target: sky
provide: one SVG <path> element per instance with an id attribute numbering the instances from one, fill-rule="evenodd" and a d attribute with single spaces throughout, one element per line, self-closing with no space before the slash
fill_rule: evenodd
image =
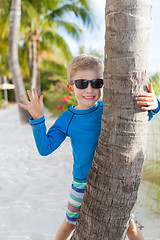
<path id="1" fill-rule="evenodd" d="M 104 45 L 105 25 L 105 4 L 106 0 L 91 0 L 92 4 L 90 5 L 95 9 L 96 21 L 96 26 L 94 30 L 85 32 L 85 34 L 81 37 L 80 44 L 80 45 L 84 45 L 86 51 L 91 48 L 92 49 L 97 50 L 100 54 L 103 53 L 104 49 Z M 153 74 L 156 72 L 160 72 L 160 0 L 152 0 L 152 38 L 150 50 L 150 73 Z M 79 48 L 78 44 L 74 41 L 68 38 L 66 40 L 68 43 L 71 49 L 71 51 L 74 56 L 78 54 L 79 54 Z"/>

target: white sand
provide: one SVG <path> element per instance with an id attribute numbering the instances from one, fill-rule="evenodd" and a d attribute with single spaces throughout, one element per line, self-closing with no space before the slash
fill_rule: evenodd
<path id="1" fill-rule="evenodd" d="M 34 142 L 30 125 L 22 125 L 20 124 L 17 106 L 15 106 L 0 110 L 0 240 L 53 240 L 57 229 L 65 216 L 65 207 L 68 197 L 71 182 L 72 160 L 71 148 L 69 139 L 67 138 L 60 148 L 53 154 L 47 157 L 41 157 L 37 152 Z M 143 232 L 145 239 L 149 239 L 160 240 L 160 217 L 150 212 L 146 202 L 146 196 L 143 192 L 146 187 L 142 185 L 140 196 L 135 212 L 135 219 L 137 219 L 140 224 L 144 225 Z M 52 118 L 49 113 L 46 113 L 47 117 L 47 125 L 48 127 L 52 125 L 55 119 Z"/>

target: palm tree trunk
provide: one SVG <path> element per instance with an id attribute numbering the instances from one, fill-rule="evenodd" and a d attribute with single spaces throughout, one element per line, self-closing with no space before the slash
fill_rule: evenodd
<path id="1" fill-rule="evenodd" d="M 10 25 L 9 44 L 9 62 L 10 68 L 12 75 L 12 80 L 15 86 L 15 95 L 17 103 L 22 101 L 20 97 L 21 93 L 22 94 L 26 97 L 25 89 L 23 81 L 20 67 L 18 57 L 18 40 L 20 23 L 21 15 L 21 0 L 12 0 L 10 14 Z M 30 116 L 28 112 L 22 108 L 19 107 L 20 118 L 22 123 L 28 123 Z"/>
<path id="2" fill-rule="evenodd" d="M 148 118 L 147 113 L 142 111 L 136 104 L 134 99 L 137 93 L 145 91 L 148 83 L 149 75 L 149 48 L 151 36 L 151 0 L 146 1 L 142 0 L 130 0 L 126 1 L 106 0 L 106 25 L 105 48 L 104 94 L 104 107 L 102 119 L 102 127 L 98 145 L 90 172 L 89 172 L 87 185 L 80 214 L 72 240 L 119 240 L 125 238 L 130 217 L 134 207 L 136 200 L 141 177 L 141 170 L 145 155 L 145 146 L 147 134 L 147 124 Z"/>
<path id="3" fill-rule="evenodd" d="M 37 92 L 40 97 L 41 94 L 41 79 L 40 66 L 40 59 L 37 59 L 37 79 L 36 86 Z"/>
<path id="4" fill-rule="evenodd" d="M 32 40 L 31 43 L 31 50 L 32 52 L 31 57 L 32 55 L 30 66 L 30 80 L 31 92 L 33 88 L 34 88 L 38 89 L 36 88 L 37 82 L 37 42 L 36 40 Z M 34 39 L 34 36 L 33 37 Z"/>
<path id="5" fill-rule="evenodd" d="M 37 48 L 40 40 L 41 40 L 40 36 L 36 35 L 31 35 L 31 40 L 29 42 L 29 50 L 28 54 L 29 58 L 28 57 L 29 62 L 30 76 L 30 86 L 31 92 L 33 88 L 35 88 L 39 96 L 41 92 L 40 74 L 40 61 L 37 56 Z"/>

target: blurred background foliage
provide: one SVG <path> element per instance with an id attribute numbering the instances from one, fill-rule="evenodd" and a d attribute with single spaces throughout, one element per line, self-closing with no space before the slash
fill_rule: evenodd
<path id="1" fill-rule="evenodd" d="M 26 90 L 31 88 L 31 81 L 30 81 L 32 70 L 32 66 L 33 62 L 30 61 L 30 55 L 33 55 L 32 48 L 32 44 L 34 40 L 36 43 L 37 76 L 40 78 L 41 92 L 45 94 L 45 104 L 54 114 L 59 115 L 62 111 L 61 102 L 64 110 L 67 109 L 70 104 L 75 104 L 75 100 L 74 96 L 66 97 L 66 101 L 62 100 L 66 96 L 70 96 L 64 85 L 66 84 L 66 70 L 68 63 L 72 57 L 71 51 L 67 43 L 64 39 L 64 36 L 59 34 L 63 29 L 64 35 L 68 35 L 76 41 L 78 42 L 83 32 L 89 29 L 93 29 L 95 20 L 93 11 L 89 0 L 66 0 L 68 1 L 60 0 L 44 0 L 40 1 L 36 0 L 21 0 L 21 22 L 19 38 L 19 60 Z M 9 32 L 10 16 L 11 0 L 6 1 L 4 0 L 0 0 L 0 25 L 1 29 L 0 34 L 0 77 L 3 81 L 3 77 L 6 76 L 9 83 L 12 83 L 11 75 L 8 64 L 9 40 Z M 13 90 L 8 90 L 8 95 L 9 101 L 15 101 Z M 2 107 L 4 95 L 3 91 L 1 91 L 0 98 L 0 107 Z"/>
<path id="2" fill-rule="evenodd" d="M 160 73 L 156 73 L 151 77 L 151 81 L 153 85 L 154 91 L 157 97 L 159 97 L 160 95 Z"/>
<path id="3" fill-rule="evenodd" d="M 54 74 L 54 75 L 48 78 L 49 82 L 48 89 L 47 89 L 43 91 L 44 99 L 44 103 L 49 110 L 56 116 L 60 115 L 62 112 L 68 109 L 69 109 L 70 105 L 76 105 L 76 99 L 73 94 L 72 96 L 69 92 L 66 86 L 67 84 L 66 76 L 62 76 Z"/>

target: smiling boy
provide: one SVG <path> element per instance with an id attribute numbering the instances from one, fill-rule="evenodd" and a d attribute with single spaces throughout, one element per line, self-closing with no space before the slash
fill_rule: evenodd
<path id="1" fill-rule="evenodd" d="M 98 140 L 101 129 L 101 118 L 103 110 L 103 105 L 102 101 L 98 101 L 101 95 L 103 83 L 103 63 L 98 58 L 91 56 L 82 54 L 72 59 L 68 66 L 67 73 L 67 80 L 68 82 L 67 87 L 70 93 L 75 95 L 77 102 L 77 106 L 72 106 L 59 117 L 46 134 L 46 130 L 43 103 L 43 96 L 38 97 L 36 90 L 33 89 L 34 98 L 30 91 L 27 91 L 30 101 L 21 96 L 26 105 L 19 103 L 20 106 L 29 111 L 32 116 L 30 123 L 32 127 L 35 140 L 39 153 L 44 156 L 49 154 L 56 150 L 68 135 L 70 137 L 73 153 L 73 179 L 71 187 L 70 196 L 66 211 L 66 216 L 56 235 L 55 240 L 63 240 L 67 239 L 72 231 L 75 227 L 80 210 L 87 181 L 87 176 L 92 164 L 94 153 L 98 143 Z M 149 93 L 145 93 L 137 96 L 136 100 L 146 111 L 151 110 L 149 113 L 151 119 L 155 113 L 152 111 L 158 112 L 160 105 L 156 98 L 151 85 L 149 85 Z M 136 226 L 134 221 L 132 218 L 128 231 L 128 236 L 130 240 L 142 240 L 143 236 Z"/>

